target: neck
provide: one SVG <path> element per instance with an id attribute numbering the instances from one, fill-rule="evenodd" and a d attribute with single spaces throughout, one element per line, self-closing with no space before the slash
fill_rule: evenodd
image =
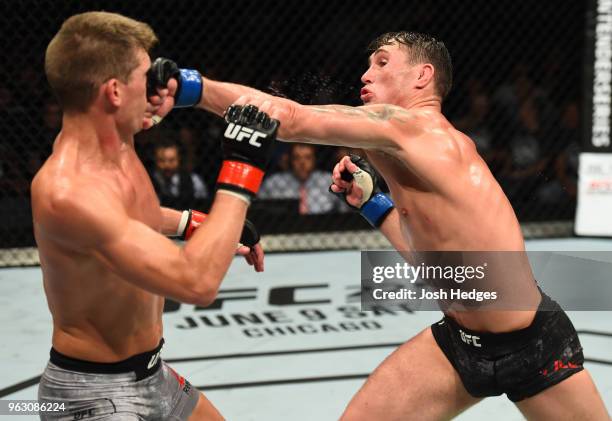
<path id="1" fill-rule="evenodd" d="M 438 96 L 434 95 L 430 95 L 426 96 L 419 96 L 411 98 L 406 99 L 398 104 L 404 108 L 409 109 L 420 108 L 429 109 L 441 112 L 442 107 L 441 100 Z"/>
<path id="2" fill-rule="evenodd" d="M 121 132 L 113 116 L 106 113 L 99 112 L 91 110 L 86 113 L 74 113 L 66 112 L 63 117 L 62 126 L 61 137 L 76 139 L 81 147 L 93 154 L 101 155 L 105 158 L 114 161 L 118 160 L 121 150 L 126 146 L 133 147 L 134 143 L 133 135 Z"/>

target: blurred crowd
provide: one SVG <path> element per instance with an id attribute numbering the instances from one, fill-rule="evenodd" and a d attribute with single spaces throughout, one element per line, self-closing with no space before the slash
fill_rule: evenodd
<path id="1" fill-rule="evenodd" d="M 535 80 L 526 63 L 517 63 L 506 80 L 496 86 L 489 86 L 476 76 L 469 77 L 458 89 L 452 107 L 446 107 L 445 113 L 454 125 L 473 139 L 478 150 L 505 191 L 521 220 L 554 219 L 571 218 L 575 207 L 578 158 L 580 147 L 580 103 L 578 98 L 558 100 L 555 91 L 558 87 L 549 85 L 548 80 Z M 136 148 L 151 178 L 162 205 L 181 209 L 189 208 L 208 209 L 221 159 L 219 145 L 223 121 L 198 110 L 181 110 L 153 129 L 136 135 Z M 52 150 L 53 142 L 61 127 L 61 109 L 50 94 L 39 94 L 47 91 L 41 76 L 30 69 L 24 69 L 20 79 L 11 84 L 12 89 L 0 85 L 0 122 L 3 132 L 0 142 L 0 211 L 4 220 L 19 225 L 30 224 L 29 201 L 29 186 L 33 176 Z M 257 200 L 259 207 L 275 206 L 287 213 L 314 215 L 349 212 L 349 208 L 337 197 L 328 192 L 332 168 L 341 157 L 351 152 L 345 148 L 279 143 Z M 311 76 L 290 83 L 277 76 L 268 86 L 268 91 L 310 104 L 347 103 L 346 86 L 324 75 Z"/>
<path id="2" fill-rule="evenodd" d="M 511 202 L 520 219 L 536 220 L 541 215 L 549 219 L 571 217 L 575 208 L 578 165 L 581 137 L 579 99 L 575 97 L 570 99 L 557 100 L 555 93 L 559 87 L 537 82 L 530 74 L 529 67 L 524 63 L 518 63 L 512 71 L 509 80 L 488 90 L 479 78 L 470 78 L 465 86 L 464 108 L 450 118 L 455 127 L 472 138 L 480 154 L 490 168 Z M 552 76 L 547 82 L 557 80 Z"/>

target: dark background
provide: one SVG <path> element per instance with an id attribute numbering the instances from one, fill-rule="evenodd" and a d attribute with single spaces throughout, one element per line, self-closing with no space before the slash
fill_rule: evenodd
<path id="1" fill-rule="evenodd" d="M 0 38 L 3 56 L 0 68 L 0 221 L 0 247 L 33 246 L 29 205 L 29 182 L 51 149 L 57 126 L 45 122 L 45 109 L 53 101 L 44 76 L 44 55 L 46 46 L 66 18 L 81 11 L 100 10 L 118 12 L 150 24 L 161 40 L 153 55 L 172 57 L 183 67 L 196 68 L 209 77 L 246 84 L 270 92 L 276 92 L 305 103 L 339 103 L 359 106 L 360 77 L 367 67 L 367 43 L 386 31 L 410 30 L 430 33 L 445 42 L 454 60 L 454 87 L 443 109 L 448 118 L 466 131 L 486 129 L 488 144 L 482 153 L 512 202 L 521 222 L 573 219 L 576 198 L 565 180 L 559 180 L 559 161 L 565 161 L 570 181 L 575 175 L 572 164 L 580 138 L 586 13 L 586 2 L 478 0 L 466 1 L 261 0 L 211 1 L 14 1 L 0 3 Z M 219 119 L 199 110 L 179 110 L 164 121 L 165 130 L 189 129 L 196 140 L 185 143 L 192 171 L 200 175 L 212 192 L 220 161 L 217 135 L 221 127 Z M 250 214 L 264 233 L 313 231 L 368 228 L 358 215 L 348 213 L 317 216 L 296 214 L 264 203 L 254 206 Z M 151 146 L 160 135 L 155 130 L 137 135 L 137 146 L 145 165 L 153 165 Z M 334 148 L 322 147 L 318 151 L 317 167 L 328 172 L 334 163 Z M 487 104 L 476 120 L 471 118 L 478 98 Z M 193 205 L 206 208 L 208 202 Z"/>

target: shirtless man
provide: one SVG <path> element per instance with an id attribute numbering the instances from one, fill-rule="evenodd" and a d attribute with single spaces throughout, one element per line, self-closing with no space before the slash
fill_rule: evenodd
<path id="1" fill-rule="evenodd" d="M 179 94 L 176 84 L 157 92 L 147 100 L 147 78 L 151 64 L 148 51 L 157 39 L 150 26 L 113 13 L 90 12 L 68 18 L 48 46 L 45 63 L 47 77 L 64 110 L 62 129 L 54 144 L 52 154 L 32 182 L 32 203 L 35 231 L 48 303 L 53 319 L 51 359 L 42 376 L 39 389 L 39 400 L 67 402 L 68 411 L 53 414 L 53 419 L 156 420 L 221 420 L 221 415 L 207 399 L 160 359 L 164 297 L 204 306 L 211 303 L 237 249 L 258 272 L 263 270 L 263 256 L 256 231 L 244 220 L 250 199 L 258 190 L 251 174 L 261 177 L 273 145 L 277 124 L 261 113 L 247 115 L 248 107 L 233 107 L 227 118 L 234 127 L 238 123 L 246 130 L 261 130 L 257 147 L 225 138 L 223 168 L 238 168 L 243 171 L 225 172 L 209 214 L 161 208 L 150 180 L 134 149 L 134 133 L 152 126 L 154 118 L 169 112 L 161 98 Z M 165 236 L 176 236 L 189 241 L 181 248 Z M 184 95 L 192 92 L 187 84 L 181 88 Z"/>
<path id="2" fill-rule="evenodd" d="M 452 70 L 450 56 L 444 44 L 427 35 L 402 32 L 382 35 L 372 43 L 368 69 L 362 77 L 361 97 L 365 105 L 360 107 L 334 105 L 305 106 L 289 100 L 271 96 L 247 87 L 201 78 L 204 87 L 199 107 L 220 115 L 229 104 L 251 104 L 281 120 L 279 135 L 283 140 L 361 148 L 389 186 L 393 202 L 383 195 L 364 192 L 358 183 L 343 181 L 340 174 L 346 169 L 352 174 L 361 169 L 346 156 L 334 168 L 332 190 L 337 193 L 344 192 L 349 203 L 362 209 L 367 219 L 381 230 L 397 250 L 524 251 L 524 242 L 518 221 L 508 200 L 476 150 L 473 141 L 455 129 L 441 113 L 441 103 L 451 88 Z M 526 311 L 448 312 L 442 321 L 427 328 L 396 350 L 374 372 L 346 408 L 342 420 L 435 420 L 451 418 L 485 397 L 506 393 L 527 418 L 542 420 L 560 419 L 601 420 L 608 419 L 607 411 L 588 372 L 583 369 L 582 349 L 572 324 L 557 304 L 539 291 L 530 270 L 516 276 L 513 286 L 523 291 L 523 299 L 532 306 Z M 480 336 L 479 348 L 460 340 L 460 331 Z M 544 307 L 558 311 L 541 311 Z"/>

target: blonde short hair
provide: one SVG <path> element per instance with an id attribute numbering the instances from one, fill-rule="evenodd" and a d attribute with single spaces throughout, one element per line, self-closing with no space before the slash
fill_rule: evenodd
<path id="1" fill-rule="evenodd" d="M 100 85 L 112 78 L 116 78 L 127 84 L 130 73 L 140 64 L 137 55 L 139 49 L 149 51 L 158 41 L 156 35 L 149 25 L 118 14 L 105 12 L 87 12 L 69 17 L 48 45 L 45 58 L 45 70 L 48 81 L 58 101 L 64 110 L 85 112 L 89 108 Z"/>

